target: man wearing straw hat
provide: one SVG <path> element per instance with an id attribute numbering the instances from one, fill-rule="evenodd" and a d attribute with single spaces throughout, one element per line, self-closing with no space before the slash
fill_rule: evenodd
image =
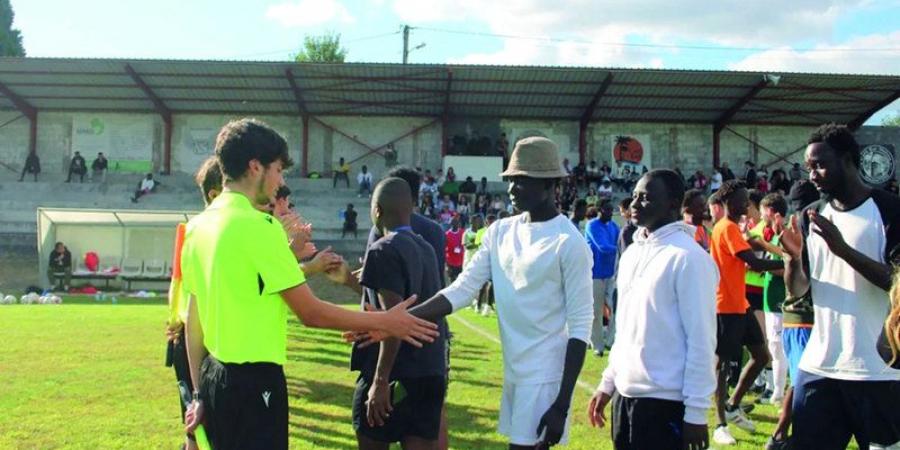
<path id="1" fill-rule="evenodd" d="M 584 239 L 569 219 L 559 213 L 554 202 L 554 191 L 559 179 L 568 176 L 561 165 L 556 145 L 546 138 L 532 137 L 517 141 L 507 170 L 500 175 L 508 179 L 510 199 L 521 214 L 498 221 L 487 230 L 480 248 L 458 278 L 449 286 L 410 312 L 419 317 L 435 320 L 467 306 L 484 283 L 493 281 L 504 357 L 504 381 L 498 430 L 509 438 L 511 449 L 547 448 L 560 442 L 565 442 L 570 404 L 575 384 L 582 367 L 591 331 L 593 305 L 591 272 L 592 254 Z"/>

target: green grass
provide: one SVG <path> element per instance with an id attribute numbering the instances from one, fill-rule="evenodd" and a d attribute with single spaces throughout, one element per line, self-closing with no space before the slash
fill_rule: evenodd
<path id="1" fill-rule="evenodd" d="M 166 312 L 163 299 L 135 300 L 119 298 L 116 305 L 66 297 L 64 305 L 28 305 L 0 306 L 0 329 L 4 330 L 0 351 L 0 448 L 72 448 L 76 449 L 143 448 L 177 448 L 181 440 L 179 411 L 173 370 L 163 366 L 165 349 L 163 328 Z M 341 342 L 337 332 L 308 329 L 290 320 L 289 361 L 285 369 L 290 396 L 290 447 L 298 449 L 355 449 L 355 439 L 350 420 L 350 405 L 356 375 L 348 370 L 349 348 Z M 451 445 L 455 449 L 505 449 L 505 438 L 496 432 L 502 376 L 502 363 L 499 344 L 464 325 L 457 317 L 493 336 L 497 336 L 496 317 L 484 318 L 466 309 L 449 321 L 455 336 L 452 352 L 452 379 L 447 400 Z M 610 449 L 609 431 L 589 428 L 585 412 L 590 393 L 579 386 L 575 396 L 569 449 Z M 761 449 L 777 415 L 774 406 L 759 406 L 751 415 L 761 431 L 752 435 L 731 427 L 742 449 Z M 588 384 L 595 386 L 606 360 L 589 355 L 581 379 Z M 329 296 L 350 301 L 353 297 L 334 290 Z"/>

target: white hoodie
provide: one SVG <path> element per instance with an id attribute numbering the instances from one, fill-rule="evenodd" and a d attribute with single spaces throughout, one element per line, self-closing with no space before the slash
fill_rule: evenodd
<path id="1" fill-rule="evenodd" d="M 662 227 L 652 234 L 640 227 L 634 235 L 634 242 L 621 257 L 617 281 L 619 296 L 616 318 L 616 339 L 609 356 L 609 364 L 597 389 L 611 395 L 616 391 L 623 396 L 633 398 L 652 398 L 684 402 L 685 408 L 684 422 L 706 425 L 706 416 L 716 385 L 715 373 L 716 321 L 715 295 L 719 277 L 718 270 L 713 260 L 693 239 L 694 227 L 679 221 Z"/>

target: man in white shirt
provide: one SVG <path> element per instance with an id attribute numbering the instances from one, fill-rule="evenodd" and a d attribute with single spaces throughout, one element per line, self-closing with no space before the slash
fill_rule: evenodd
<path id="1" fill-rule="evenodd" d="M 363 165 L 361 168 L 361 172 L 358 174 L 357 178 L 359 189 L 358 197 L 362 197 L 364 193 L 368 196 L 371 196 L 372 191 L 373 187 L 373 179 L 372 174 L 368 171 L 367 166 Z"/>
<path id="2" fill-rule="evenodd" d="M 805 154 L 805 162 L 810 172 L 810 180 L 823 195 L 823 199 L 808 206 L 799 220 L 793 216 L 790 229 L 784 231 L 781 242 L 785 250 L 785 281 L 790 296 L 799 297 L 810 292 L 814 307 L 814 326 L 799 365 L 800 370 L 794 388 L 792 449 L 844 449 L 853 435 L 860 448 L 900 448 L 900 369 L 889 366 L 878 350 L 889 305 L 889 292 L 894 265 L 900 263 L 900 200 L 895 195 L 865 186 L 860 177 L 860 149 L 851 131 L 845 126 L 830 124 L 821 127 L 811 135 Z"/>
<path id="3" fill-rule="evenodd" d="M 584 239 L 569 219 L 556 210 L 554 193 L 557 181 L 567 175 L 561 166 L 556 145 L 546 138 L 533 137 L 517 141 L 508 169 L 500 175 L 509 179 L 509 192 L 512 203 L 521 214 L 498 221 L 487 229 L 480 248 L 456 281 L 413 311 L 416 316 L 434 320 L 467 306 L 483 284 L 489 280 L 493 282 L 504 357 L 504 381 L 498 431 L 509 437 L 510 449 L 545 449 L 566 439 L 569 409 L 575 384 L 582 367 L 590 337 L 592 318 L 591 253 Z"/>
<path id="4" fill-rule="evenodd" d="M 620 258 L 617 284 L 620 300 L 616 318 L 618 336 L 610 352 L 609 363 L 589 407 L 589 419 L 594 426 L 605 426 L 604 408 L 612 400 L 613 440 L 615 449 L 704 449 L 708 447 L 707 413 L 716 384 L 714 368 L 716 340 L 715 297 L 719 276 L 714 261 L 694 240 L 694 227 L 680 220 L 680 208 L 685 192 L 684 183 L 673 170 L 654 170 L 643 176 L 636 185 L 631 206 L 632 218 L 639 227 L 630 246 Z"/>
<path id="5" fill-rule="evenodd" d="M 142 196 L 152 193 L 156 186 L 156 182 L 153 178 L 152 173 L 148 173 L 144 179 L 142 179 L 140 183 L 131 200 L 133 203 L 137 203 L 137 200 Z"/>

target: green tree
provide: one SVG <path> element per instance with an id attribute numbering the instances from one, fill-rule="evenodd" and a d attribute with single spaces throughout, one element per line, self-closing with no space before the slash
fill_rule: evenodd
<path id="1" fill-rule="evenodd" d="M 296 62 L 314 62 L 337 63 L 343 63 L 347 54 L 347 50 L 340 45 L 340 34 L 332 33 L 327 33 L 320 36 L 305 36 L 303 46 L 300 50 L 293 58 Z"/>
<path id="2" fill-rule="evenodd" d="M 16 56 L 20 57 L 25 56 L 25 51 L 22 42 L 22 37 L 20 31 L 12 28 L 14 16 L 10 0 L 0 0 L 0 56 Z"/>
<path id="3" fill-rule="evenodd" d="M 886 116 L 882 120 L 882 126 L 887 126 L 900 127 L 900 112 Z"/>

